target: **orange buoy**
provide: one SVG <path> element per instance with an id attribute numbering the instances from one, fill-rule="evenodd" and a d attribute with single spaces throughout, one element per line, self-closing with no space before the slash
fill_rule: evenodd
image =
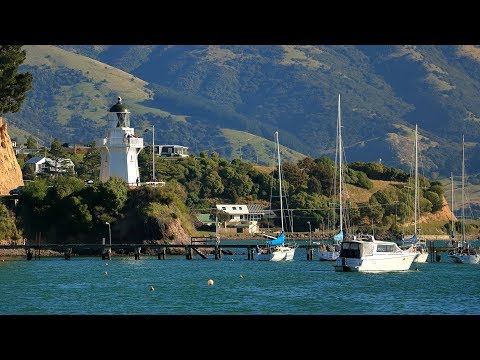
<path id="1" fill-rule="evenodd" d="M 215 282 L 211 279 L 209 279 L 207 283 L 209 284 L 207 285 L 213 285 L 214 283 Z"/>

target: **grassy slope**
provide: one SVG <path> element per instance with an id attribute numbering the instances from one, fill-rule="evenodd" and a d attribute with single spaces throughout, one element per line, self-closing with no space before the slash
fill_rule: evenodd
<path id="1" fill-rule="evenodd" d="M 241 157 L 240 148 L 245 145 L 249 144 L 253 146 L 258 156 L 258 159 L 268 164 L 273 162 L 273 156 L 275 149 L 275 143 L 262 137 L 241 131 L 229 129 L 222 129 L 222 132 L 226 138 L 228 138 L 233 149 L 232 153 L 233 157 Z M 285 147 L 280 144 L 282 161 L 295 163 L 299 160 L 301 160 L 307 156 L 305 155 Z"/>
<path id="2" fill-rule="evenodd" d="M 421 215 L 418 221 L 418 224 L 424 234 L 437 235 L 445 235 L 443 226 L 451 221 L 451 211 L 446 199 L 444 199 L 444 205 L 442 209 L 436 213 Z M 370 190 L 359 188 L 349 184 L 347 184 L 348 198 L 355 203 L 363 203 L 367 202 L 371 195 L 377 191 L 385 189 L 389 187 L 393 187 L 394 182 L 375 180 L 371 180 L 374 186 Z M 412 223 L 402 224 L 403 230 L 406 234 L 413 233 L 414 224 Z"/>
<path id="3" fill-rule="evenodd" d="M 471 204 L 480 204 L 480 185 L 474 185 L 465 183 L 465 206 L 467 207 Z M 458 177 L 454 178 L 454 200 L 453 209 L 456 211 L 461 208 L 461 181 Z M 444 179 L 440 181 L 444 185 L 445 196 L 446 200 L 450 206 L 452 205 L 451 186 L 451 179 Z"/>
<path id="4" fill-rule="evenodd" d="M 144 87 L 149 84 L 145 81 L 135 77 L 130 74 L 106 64 L 100 62 L 86 57 L 63 50 L 55 46 L 43 45 L 24 46 L 27 54 L 26 64 L 39 66 L 43 64 L 53 68 L 66 67 L 78 70 L 95 82 L 106 80 L 109 88 L 114 89 L 122 88 L 123 96 L 142 101 L 148 99 L 152 94 Z"/>
<path id="5" fill-rule="evenodd" d="M 77 70 L 91 81 L 87 83 L 81 83 L 69 86 L 64 86 L 60 94 L 56 99 L 56 103 L 64 106 L 57 106 L 57 121 L 63 124 L 67 124 L 70 117 L 74 112 L 81 110 L 83 116 L 92 119 L 101 119 L 108 110 L 106 104 L 113 104 L 115 99 L 105 98 L 105 94 L 119 94 L 129 105 L 130 111 L 138 114 L 151 113 L 161 116 L 171 115 L 174 117 L 178 116 L 161 110 L 142 106 L 141 102 L 152 98 L 153 94 L 147 87 L 147 82 L 128 73 L 106 64 L 93 59 L 69 52 L 55 46 L 45 45 L 32 45 L 24 47 L 27 53 L 25 64 L 35 66 L 47 66 L 54 69 L 64 67 Z"/>
<path id="6" fill-rule="evenodd" d="M 389 187 L 393 187 L 392 182 L 379 180 L 371 180 L 373 184 L 373 188 L 369 190 L 351 185 L 352 184 L 347 184 L 348 201 L 349 200 L 355 203 L 364 203 L 368 201 L 372 194 L 380 190 L 383 190 Z"/>

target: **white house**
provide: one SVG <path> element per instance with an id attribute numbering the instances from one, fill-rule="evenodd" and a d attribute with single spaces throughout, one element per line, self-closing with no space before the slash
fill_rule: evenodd
<path id="1" fill-rule="evenodd" d="M 226 222 L 225 227 L 236 228 L 238 232 L 243 232 L 247 231 L 250 233 L 255 233 L 259 232 L 259 222 L 266 216 L 266 211 L 261 205 L 255 204 L 217 204 L 216 209 L 227 213 L 231 218 Z"/>
<path id="2" fill-rule="evenodd" d="M 47 157 L 33 157 L 26 161 L 23 168 L 33 168 L 33 172 L 35 175 L 46 172 L 53 173 L 65 173 L 69 171 L 74 172 L 74 164 L 71 159 L 66 158 L 62 159 L 58 159 L 57 161 Z"/>
<path id="3" fill-rule="evenodd" d="M 158 154 L 163 157 L 168 157 L 181 158 L 188 157 L 188 147 L 179 145 L 170 145 L 164 144 L 166 145 L 156 145 L 154 146 L 154 150 L 155 154 Z"/>

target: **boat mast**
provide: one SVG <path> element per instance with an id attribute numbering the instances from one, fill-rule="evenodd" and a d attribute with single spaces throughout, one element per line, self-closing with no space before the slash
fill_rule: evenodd
<path id="1" fill-rule="evenodd" d="M 464 134 L 462 137 L 462 198 L 461 196 L 462 201 L 461 218 L 462 216 L 461 228 L 462 232 L 461 243 L 462 247 L 464 246 L 465 236 L 465 223 L 464 225 L 465 219 L 465 193 L 464 189 L 465 185 L 465 178 L 464 180 L 465 174 L 465 149 Z"/>
<path id="2" fill-rule="evenodd" d="M 278 131 L 275 132 L 275 137 L 277 149 L 278 172 L 279 188 L 280 205 L 281 223 L 281 231 L 284 232 L 284 227 L 283 208 L 283 203 L 282 184 L 281 173 L 282 173 L 281 169 L 280 152 L 278 136 Z"/>
<path id="3" fill-rule="evenodd" d="M 418 199 L 418 126 L 416 123 L 415 130 L 415 147 L 414 145 L 415 153 L 415 179 L 414 200 L 414 236 L 418 235 L 417 234 L 417 211 L 419 202 Z"/>
<path id="4" fill-rule="evenodd" d="M 451 212 L 451 229 L 451 234 L 452 240 L 454 237 L 454 214 L 453 210 L 454 204 L 454 193 L 453 176 L 453 172 L 451 172 L 451 207 L 452 205 Z"/>
<path id="5" fill-rule="evenodd" d="M 339 154 L 339 211 L 340 229 L 341 233 L 343 230 L 343 217 L 342 184 L 343 179 L 342 178 L 342 157 L 343 153 L 342 144 L 341 119 L 341 118 L 340 93 L 338 99 L 338 108 L 337 131 L 338 144 Z"/>

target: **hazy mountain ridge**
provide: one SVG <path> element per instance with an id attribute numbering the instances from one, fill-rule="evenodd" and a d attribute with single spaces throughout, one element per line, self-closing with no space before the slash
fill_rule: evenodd
<path id="1" fill-rule="evenodd" d="M 474 160 L 480 136 L 480 105 L 477 100 L 480 94 L 479 48 L 472 46 L 280 46 L 235 45 L 187 46 L 70 45 L 66 46 L 28 46 L 26 64 L 37 69 L 32 72 L 45 80 L 35 82 L 21 113 L 6 116 L 14 125 L 35 134 L 35 128 L 41 128 L 39 137 L 46 139 L 51 136 L 74 142 L 87 142 L 103 135 L 104 117 L 118 94 L 122 96 L 132 112 L 132 124 L 138 131 L 150 124 L 155 124 L 156 142 L 177 143 L 190 147 L 192 152 L 217 149 L 221 156 L 240 156 L 239 150 L 222 129 L 232 129 L 260 136 L 269 140 L 278 129 L 282 145 L 309 156 L 334 155 L 338 94 L 342 95 L 342 110 L 343 134 L 347 161 L 381 161 L 385 165 L 409 169 L 413 152 L 413 132 L 409 131 L 418 123 L 426 175 L 434 173 L 449 176 L 450 172 L 460 173 L 462 133 L 466 136 L 467 173 L 480 173 L 480 164 Z M 48 83 L 57 82 L 68 73 L 72 84 L 61 84 L 54 98 L 48 95 Z M 55 58 L 60 56 L 71 59 L 59 66 Z M 41 109 L 45 116 L 33 116 L 33 109 Z M 252 151 L 250 160 L 255 161 L 260 155 Z M 268 163 L 262 154 L 260 161 L 264 164 Z M 92 64 L 97 61 L 86 70 L 84 63 Z"/>

